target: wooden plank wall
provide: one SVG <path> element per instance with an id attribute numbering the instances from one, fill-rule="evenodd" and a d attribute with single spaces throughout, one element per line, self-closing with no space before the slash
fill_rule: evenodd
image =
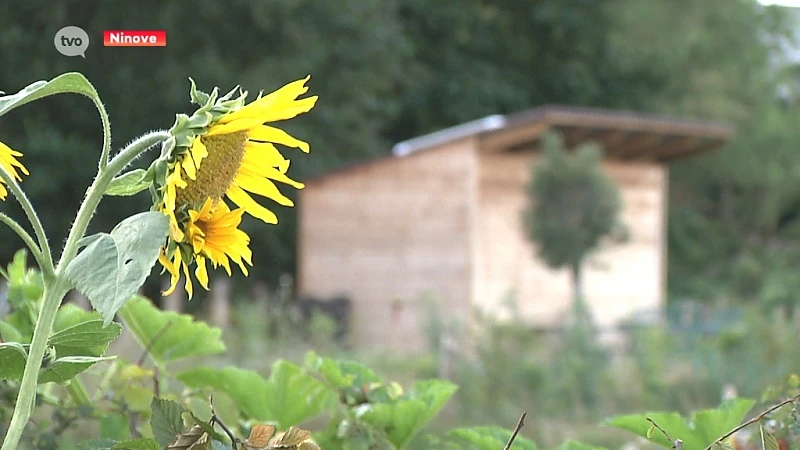
<path id="1" fill-rule="evenodd" d="M 526 202 L 523 187 L 530 175 L 530 165 L 537 157 L 528 152 L 510 153 L 481 153 L 479 157 L 479 199 L 476 254 L 475 295 L 473 300 L 480 309 L 502 318 L 508 318 L 513 311 L 504 307 L 504 300 L 515 294 L 519 313 L 525 321 L 538 325 L 547 326 L 555 324 L 568 313 L 571 302 L 570 278 L 566 270 L 553 271 L 535 257 L 534 248 L 524 236 L 521 224 L 521 211 Z M 603 166 L 620 187 L 623 203 L 622 221 L 629 227 L 629 241 L 624 244 L 606 244 L 588 263 L 585 275 L 585 290 L 596 321 L 602 326 L 612 326 L 638 310 L 653 310 L 663 305 L 665 290 L 665 218 L 667 173 L 665 167 L 655 163 L 606 161 Z"/>
<path id="2" fill-rule="evenodd" d="M 428 345 L 424 331 L 429 315 L 425 299 L 428 295 L 438 300 L 438 310 L 448 317 L 466 320 L 471 298 L 471 276 L 469 236 L 470 214 L 476 205 L 468 203 L 470 188 L 475 186 L 477 159 L 474 139 L 467 139 L 400 158 L 392 158 L 326 176 L 308 183 L 301 193 L 299 204 L 298 256 L 299 294 L 326 298 L 344 294 L 353 301 L 352 339 L 355 346 L 400 351 L 421 351 Z"/>

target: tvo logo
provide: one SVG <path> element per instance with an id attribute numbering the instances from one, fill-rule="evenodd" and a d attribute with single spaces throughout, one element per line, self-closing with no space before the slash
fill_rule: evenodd
<path id="1" fill-rule="evenodd" d="M 59 30 L 54 37 L 54 44 L 57 51 L 63 55 L 72 57 L 73 56 L 81 56 L 85 58 L 85 52 L 89 45 L 89 38 L 87 33 L 81 28 L 74 26 L 68 26 Z"/>

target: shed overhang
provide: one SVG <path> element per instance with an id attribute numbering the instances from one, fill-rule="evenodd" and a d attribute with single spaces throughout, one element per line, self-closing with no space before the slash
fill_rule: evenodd
<path id="1" fill-rule="evenodd" d="M 725 144 L 734 134 L 733 127 L 726 124 L 703 121 L 669 118 L 614 110 L 560 106 L 545 106 L 511 115 L 495 115 L 399 143 L 393 149 L 395 156 L 403 156 L 465 137 L 474 136 L 479 139 L 481 151 L 499 152 L 527 151 L 536 148 L 543 135 L 549 131 L 559 131 L 564 135 L 566 147 L 570 148 L 585 142 L 593 141 L 603 146 L 606 157 L 612 159 L 669 162 L 676 159 L 714 150 Z"/>

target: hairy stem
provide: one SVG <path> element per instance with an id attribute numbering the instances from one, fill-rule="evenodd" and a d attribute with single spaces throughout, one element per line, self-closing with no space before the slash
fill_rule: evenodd
<path id="1" fill-rule="evenodd" d="M 46 259 L 42 254 L 40 249 L 32 237 L 19 224 L 6 214 L 0 212 L 0 222 L 5 224 L 21 238 L 30 251 L 37 263 L 41 271 L 46 275 L 52 276 L 52 268 L 46 263 Z"/>
<path id="2" fill-rule="evenodd" d="M 3 170 L 0 170 L 0 177 L 22 207 L 33 229 L 38 241 L 41 256 L 43 257 L 43 264 L 41 267 L 44 274 L 52 274 L 54 271 L 52 257 L 47 237 L 43 227 L 30 201 L 15 179 Z"/>
<path id="3" fill-rule="evenodd" d="M 111 149 L 111 132 L 109 118 L 104 106 L 99 97 L 91 97 L 90 97 L 97 108 L 100 114 L 103 130 L 104 141 L 100 159 L 99 162 L 99 170 L 101 171 L 105 169 L 108 163 L 109 156 Z"/>
<path id="4" fill-rule="evenodd" d="M 72 286 L 64 274 L 68 265 L 77 254 L 79 241 L 84 235 L 92 216 L 112 179 L 138 156 L 151 147 L 169 137 L 168 132 L 158 131 L 141 137 L 130 144 L 108 163 L 107 167 L 99 170 L 97 176 L 89 188 L 71 229 L 53 278 L 45 279 L 45 290 L 42 304 L 36 324 L 14 412 L 1 450 L 14 450 L 30 417 L 35 396 L 38 376 L 50 332 L 58 309 L 62 300 Z"/>

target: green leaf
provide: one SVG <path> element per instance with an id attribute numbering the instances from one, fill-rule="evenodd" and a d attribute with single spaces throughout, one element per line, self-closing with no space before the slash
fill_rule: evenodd
<path id="1" fill-rule="evenodd" d="M 66 274 L 75 287 L 87 296 L 95 309 L 100 312 L 106 326 L 110 324 L 115 314 L 130 297 L 134 295 L 149 274 L 158 256 L 159 251 L 167 236 L 169 227 L 167 218 L 163 213 L 151 211 L 134 215 L 122 221 L 108 234 L 103 233 L 89 244 L 67 267 Z"/>
<path id="2" fill-rule="evenodd" d="M 445 380 L 423 380 L 417 382 L 409 393 L 392 403 L 383 403 L 373 405 L 363 413 L 362 419 L 367 422 L 386 430 L 388 439 L 398 448 L 404 447 L 414 435 L 424 428 L 440 411 L 457 389 L 455 385 Z"/>
<path id="3" fill-rule="evenodd" d="M 75 325 L 94 320 L 100 319 L 100 314 L 94 311 L 88 311 L 71 303 L 64 303 L 59 309 L 56 316 L 53 327 L 53 332 L 58 332 Z"/>
<path id="4" fill-rule="evenodd" d="M 190 369 L 177 375 L 177 378 L 189 387 L 210 389 L 224 393 L 230 397 L 244 415 L 251 419 L 263 421 L 273 421 L 278 423 L 279 428 L 287 428 L 319 414 L 336 399 L 336 394 L 315 378 L 302 372 L 298 366 L 279 359 L 273 366 L 270 378 L 266 380 L 255 372 L 231 367 L 223 369 L 200 368 Z"/>
<path id="5" fill-rule="evenodd" d="M 268 420 L 264 413 L 264 406 L 270 391 L 267 381 L 254 371 L 230 367 L 222 369 L 215 369 L 204 367 L 198 367 L 178 373 L 177 378 L 190 388 L 209 389 L 224 393 L 230 397 L 245 416 L 258 420 Z"/>
<path id="6" fill-rule="evenodd" d="M 153 398 L 151 405 L 151 415 L 150 424 L 154 437 L 163 448 L 174 442 L 177 436 L 183 433 L 184 425 L 181 415 L 184 411 L 183 407 L 173 401 L 165 399 Z"/>
<path id="7" fill-rule="evenodd" d="M 269 393 L 264 405 L 266 417 L 277 422 L 280 429 L 301 424 L 305 420 L 321 413 L 336 400 L 336 394 L 321 382 L 310 375 L 303 373 L 301 368 L 286 361 L 278 360 L 273 365 L 268 381 Z"/>
<path id="8" fill-rule="evenodd" d="M 130 431 L 127 417 L 120 414 L 112 413 L 107 413 L 109 414 L 102 415 L 99 420 L 99 429 L 101 437 L 107 439 L 121 440 L 130 439 Z"/>
<path id="9" fill-rule="evenodd" d="M 27 356 L 27 352 L 24 345 L 14 342 L 0 343 L 0 379 L 11 380 L 17 381 L 22 379 Z"/>
<path id="10" fill-rule="evenodd" d="M 85 441 L 77 445 L 80 450 L 111 450 L 118 441 L 110 439 L 92 439 L 94 440 Z"/>
<path id="11" fill-rule="evenodd" d="M 728 400 L 722 403 L 719 408 L 700 411 L 693 414 L 691 418 L 687 419 L 676 413 L 648 413 L 641 415 L 628 415 L 615 417 L 608 420 L 604 424 L 630 431 L 645 438 L 651 425 L 647 420 L 648 416 L 665 430 L 674 439 L 683 439 L 683 450 L 703 450 L 720 436 L 741 423 L 747 413 L 755 405 L 755 400 L 737 398 Z M 668 448 L 673 444 L 660 432 L 655 432 L 652 437 L 652 441 Z"/>
<path id="12" fill-rule="evenodd" d="M 15 94 L 0 97 L 0 117 L 15 108 L 44 97 L 61 93 L 77 93 L 82 94 L 99 101 L 99 97 L 95 89 L 83 75 L 79 73 L 65 73 L 47 82 L 43 81 L 34 82 Z"/>
<path id="13" fill-rule="evenodd" d="M 119 312 L 125 324 L 143 348 L 149 347 L 149 356 L 160 365 L 186 358 L 215 354 L 225 351 L 225 347 L 221 339 L 221 329 L 209 326 L 203 322 L 196 322 L 192 316 L 159 310 L 149 300 L 135 295 Z"/>
<path id="14" fill-rule="evenodd" d="M 760 433 L 762 445 L 763 450 L 780 450 L 780 446 L 774 436 L 767 431 L 766 431 L 762 425 L 760 428 Z"/>
<path id="15" fill-rule="evenodd" d="M 112 447 L 112 450 L 161 450 L 163 446 L 160 446 L 158 442 L 151 438 L 141 438 L 120 442 L 116 444 Z"/>
<path id="16" fill-rule="evenodd" d="M 703 442 L 701 450 L 732 429 L 740 424 L 757 401 L 748 399 L 736 398 L 724 401 L 719 408 L 700 411 L 694 414 L 691 420 L 697 435 Z M 690 450 L 685 445 L 683 450 Z M 673 437 L 673 439 L 679 439 L 679 437 Z"/>
<path id="17" fill-rule="evenodd" d="M 477 427 L 465 428 L 456 428 L 447 433 L 448 440 L 457 448 L 465 450 L 498 450 L 503 448 L 512 435 L 512 431 L 500 427 L 482 426 Z M 536 445 L 531 441 L 519 435 L 515 439 L 512 448 L 515 450 L 536 450 Z"/>
<path id="18" fill-rule="evenodd" d="M 668 413 L 654 412 L 641 415 L 627 415 L 614 417 L 606 421 L 605 424 L 632 432 L 646 439 L 646 437 L 651 424 L 647 419 L 648 417 L 668 432 L 673 439 L 682 439 L 684 443 L 684 450 L 696 450 L 702 443 L 698 441 L 686 420 L 678 413 Z M 652 436 L 651 440 L 660 445 L 668 448 L 672 447 L 672 443 L 659 431 Z"/>
<path id="19" fill-rule="evenodd" d="M 116 358 L 114 357 L 69 356 L 57 358 L 55 361 L 41 371 L 37 382 L 42 383 L 50 382 L 63 383 L 73 378 L 78 374 L 84 371 L 98 362 Z"/>
<path id="20" fill-rule="evenodd" d="M 112 196 L 132 196 L 148 188 L 152 182 L 152 172 L 142 169 L 135 169 L 113 179 L 104 194 Z"/>
<path id="21" fill-rule="evenodd" d="M 0 320 L 0 341 L 7 342 L 16 342 L 20 343 L 22 340 L 22 336 L 20 332 L 13 326 L 5 321 Z"/>
<path id="22" fill-rule="evenodd" d="M 77 324 L 57 332 L 48 338 L 48 345 L 55 347 L 57 355 L 62 356 L 101 356 L 109 344 L 120 335 L 122 329 L 119 324 L 113 323 L 109 326 L 104 328 L 103 321 L 98 319 Z"/>

